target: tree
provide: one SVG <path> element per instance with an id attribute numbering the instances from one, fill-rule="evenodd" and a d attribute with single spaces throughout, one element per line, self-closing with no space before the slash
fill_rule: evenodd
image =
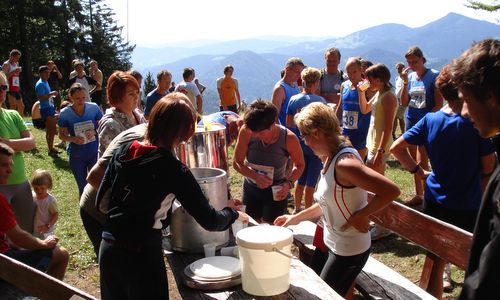
<path id="1" fill-rule="evenodd" d="M 500 1 L 492 1 L 492 3 L 490 4 L 486 4 L 482 2 L 478 1 L 476 1 L 468 0 L 468 4 L 465 5 L 468 7 L 477 10 L 483 10 L 491 12 L 494 12 L 500 9 Z"/>
<path id="2" fill-rule="evenodd" d="M 156 84 L 152 74 L 149 72 L 148 72 L 145 78 L 144 83 L 144 94 L 147 95 L 153 90 L 156 88 Z"/>

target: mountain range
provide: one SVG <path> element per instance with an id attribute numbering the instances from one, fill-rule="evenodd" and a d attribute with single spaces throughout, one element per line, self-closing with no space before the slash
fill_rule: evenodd
<path id="1" fill-rule="evenodd" d="M 174 82 L 182 81 L 182 71 L 186 66 L 196 69 L 196 77 L 208 88 L 204 93 L 204 112 L 213 112 L 218 110 L 218 98 L 215 80 L 222 75 L 224 66 L 230 64 L 234 66 L 234 77 L 238 79 L 240 94 L 247 103 L 257 98 L 270 99 L 275 82 L 280 79 L 280 72 L 289 56 L 300 57 L 306 65 L 320 68 L 324 66 L 324 50 L 334 46 L 340 49 L 342 57 L 340 66 L 342 69 L 347 58 L 353 56 L 360 56 L 373 62 L 386 64 L 393 73 L 395 62 L 404 61 L 404 54 L 410 46 L 417 45 L 422 49 L 427 60 L 427 67 L 439 69 L 469 47 L 473 42 L 488 38 L 500 38 L 500 25 L 467 17 L 454 13 L 450 13 L 442 18 L 417 28 L 412 28 L 399 24 L 384 24 L 358 31 L 343 37 L 317 38 L 292 38 L 280 37 L 237 40 L 212 43 L 208 41 L 204 43 L 168 46 L 157 48 L 136 47 L 132 56 L 133 67 L 145 75 L 150 71 L 154 76 L 159 70 L 168 69 L 173 75 Z"/>

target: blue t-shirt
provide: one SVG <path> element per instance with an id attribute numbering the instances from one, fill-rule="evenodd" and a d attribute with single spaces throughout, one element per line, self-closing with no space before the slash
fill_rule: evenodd
<path id="1" fill-rule="evenodd" d="M 342 93 L 341 97 L 342 107 L 342 135 L 347 136 L 356 150 L 360 150 L 366 148 L 366 142 L 369 126 L 370 124 L 371 112 L 364 114 L 361 113 L 359 105 L 359 98 L 357 89 L 351 89 L 352 82 L 347 81 L 342 84 Z"/>
<path id="2" fill-rule="evenodd" d="M 428 113 L 432 111 L 436 104 L 434 91 L 435 87 L 435 81 L 439 73 L 437 70 L 431 69 L 427 69 L 427 70 L 423 77 L 419 80 L 417 78 L 417 73 L 413 72 L 408 75 L 408 98 L 409 96 L 408 108 L 406 112 L 406 117 L 414 121 L 415 122 L 419 120 Z"/>
<path id="3" fill-rule="evenodd" d="M 222 111 L 214 113 L 204 116 L 203 117 L 198 123 L 199 127 L 204 125 L 204 120 L 208 121 L 212 124 L 216 123 L 224 125 L 226 128 L 226 142 L 229 143 L 230 139 L 230 134 L 228 128 L 227 130 L 228 125 L 227 121 L 225 117 L 225 116 L 230 115 L 234 116 L 236 118 L 240 117 L 235 113 L 231 111 Z"/>
<path id="4" fill-rule="evenodd" d="M 149 116 L 150 113 L 154 105 L 163 97 L 169 93 L 167 89 L 167 92 L 164 94 L 160 94 L 158 93 L 156 88 L 150 92 L 147 96 L 146 101 L 144 112 L 144 116 Z"/>
<path id="5" fill-rule="evenodd" d="M 102 113 L 97 104 L 90 102 L 85 102 L 84 112 L 81 116 L 75 113 L 72 106 L 65 107 L 60 113 L 58 120 L 58 126 L 67 128 L 71 136 L 83 136 L 86 140 L 86 144 L 80 145 L 73 143 L 69 143 L 68 152 L 75 153 L 90 153 L 95 152 L 97 157 L 98 145 L 98 137 L 96 130 L 98 127 L 98 122 L 102 117 Z"/>
<path id="6" fill-rule="evenodd" d="M 490 140 L 481 138 L 469 120 L 457 114 L 449 114 L 439 111 L 434 113 L 429 113 L 425 116 L 403 135 L 404 140 L 410 144 L 424 146 L 427 151 L 432 167 L 432 172 L 426 180 L 425 199 L 440 204 L 445 207 L 460 210 L 478 210 L 481 202 L 480 180 L 481 176 L 481 157 L 493 153 L 494 149 Z"/>
<path id="7" fill-rule="evenodd" d="M 51 91 L 50 87 L 47 81 L 42 81 L 44 80 L 40 79 L 36 82 L 35 89 L 37 96 L 42 96 L 50 93 Z M 39 100 L 40 104 L 40 109 L 42 109 L 47 108 L 51 106 L 49 100 L 47 99 L 45 100 Z"/>
<path id="8" fill-rule="evenodd" d="M 291 97 L 288 105 L 287 112 L 287 116 L 295 116 L 296 113 L 300 112 L 300 110 L 309 104 L 314 102 L 318 102 L 326 104 L 326 102 L 324 98 L 318 95 L 312 94 L 305 94 L 301 93 Z M 301 138 L 300 131 L 297 126 L 293 126 L 290 130 L 296 134 L 299 138 L 304 155 L 314 155 L 313 151 L 307 146 Z"/>

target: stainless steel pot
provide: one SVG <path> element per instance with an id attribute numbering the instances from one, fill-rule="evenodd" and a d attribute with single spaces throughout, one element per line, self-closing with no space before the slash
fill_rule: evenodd
<path id="1" fill-rule="evenodd" d="M 209 129 L 202 126 L 198 126 L 194 134 L 187 142 L 179 144 L 179 145 L 176 149 L 177 158 L 190 168 L 200 167 L 219 168 L 228 171 L 225 126 L 218 124 L 212 124 Z"/>
<path id="2" fill-rule="evenodd" d="M 218 232 L 210 232 L 202 228 L 188 212 L 176 201 L 172 214 L 171 229 L 172 238 L 171 241 L 173 249 L 177 251 L 193 253 L 203 253 L 203 245 L 207 243 L 215 243 L 217 249 L 227 245 L 229 238 L 229 230 Z M 192 168 L 191 171 L 197 180 L 204 194 L 215 209 L 220 210 L 227 206 L 228 202 L 227 193 L 227 176 L 224 170 L 213 168 Z"/>

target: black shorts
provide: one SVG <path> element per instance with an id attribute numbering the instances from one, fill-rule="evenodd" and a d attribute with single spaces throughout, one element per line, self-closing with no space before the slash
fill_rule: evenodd
<path id="1" fill-rule="evenodd" d="M 423 213 L 438 219 L 447 223 L 452 224 L 462 229 L 472 233 L 474 229 L 476 218 L 477 218 L 478 210 L 459 210 L 447 208 L 435 202 L 425 200 L 423 206 Z"/>
<path id="2" fill-rule="evenodd" d="M 264 221 L 272 224 L 276 217 L 283 215 L 286 211 L 289 195 L 284 200 L 280 201 L 274 201 L 271 186 L 265 189 L 261 189 L 254 185 L 250 183 L 245 178 L 243 188 L 243 202 L 246 206 L 246 213 L 255 219 L 260 219 L 261 217 Z"/>
<path id="3" fill-rule="evenodd" d="M 53 249 L 46 249 L 30 250 L 22 249 L 24 250 L 14 249 L 11 248 L 4 254 L 14 259 L 37 269 L 43 272 L 47 270 L 51 262 L 53 253 Z"/>
<path id="4" fill-rule="evenodd" d="M 44 119 L 40 118 L 41 119 L 32 119 L 32 122 L 35 128 L 41 129 L 45 129 L 45 123 Z"/>
<path id="5" fill-rule="evenodd" d="M 98 90 L 100 91 L 96 91 L 91 94 L 91 101 L 95 103 L 100 106 L 102 105 L 102 90 Z"/>

